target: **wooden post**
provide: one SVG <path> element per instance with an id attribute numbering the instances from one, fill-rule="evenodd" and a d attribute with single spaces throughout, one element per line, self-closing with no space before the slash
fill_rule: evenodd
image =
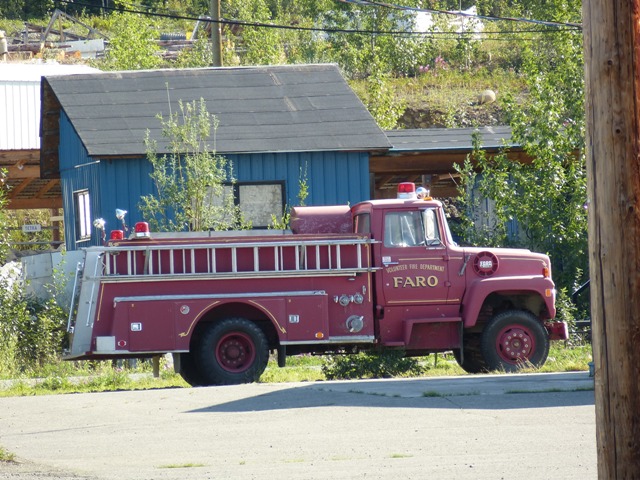
<path id="1" fill-rule="evenodd" d="M 213 21 L 211 24 L 211 33 L 212 55 L 212 66 L 222 66 L 222 43 L 221 24 L 219 23 L 220 17 L 220 0 L 210 0 L 210 16 Z"/>
<path id="2" fill-rule="evenodd" d="M 588 193 L 589 201 L 589 237 L 593 341 L 595 372 L 596 424 L 599 479 L 640 479 L 640 0 L 583 0 L 583 17 L 586 87 Z"/>
<path id="3" fill-rule="evenodd" d="M 160 356 L 153 356 L 152 359 L 152 363 L 153 377 L 155 378 L 159 378 L 160 376 Z"/>

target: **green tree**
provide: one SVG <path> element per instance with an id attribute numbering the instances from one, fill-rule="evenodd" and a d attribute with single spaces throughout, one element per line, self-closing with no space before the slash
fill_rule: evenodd
<path id="1" fill-rule="evenodd" d="M 4 0 L 0 5 L 0 18 L 11 19 L 11 20 L 24 19 L 24 0 L 12 0 L 14 1 Z"/>
<path id="2" fill-rule="evenodd" d="M 235 206 L 232 193 L 224 185 L 233 182 L 231 161 L 215 153 L 215 134 L 218 124 L 218 119 L 207 111 L 206 103 L 202 98 L 199 102 L 183 103 L 179 101 L 179 110 L 168 118 L 158 117 L 162 125 L 162 134 L 168 142 L 168 154 L 158 155 L 157 142 L 150 138 L 148 133 L 145 141 L 147 156 L 153 168 L 151 176 L 158 193 L 143 196 L 138 208 L 153 227 L 161 231 L 183 231 L 224 230 L 250 227 L 243 219 L 239 206 Z M 213 145 L 209 145 L 209 140 L 213 135 Z"/>
<path id="3" fill-rule="evenodd" d="M 183 50 L 178 56 L 176 63 L 176 67 L 181 68 L 189 68 L 208 67 L 212 65 L 213 57 L 213 53 L 211 48 L 211 44 L 208 38 L 204 36 L 201 36 L 193 42 L 191 48 Z"/>
<path id="4" fill-rule="evenodd" d="M 278 29 L 246 26 L 242 30 L 242 33 L 238 45 L 243 48 L 240 57 L 242 64 L 249 65 L 281 64 L 287 62 L 284 48 Z M 249 22 L 268 23 L 273 21 L 272 14 L 268 7 L 266 0 L 228 0 L 228 8 L 237 19 Z"/>
<path id="5" fill-rule="evenodd" d="M 390 80 L 389 74 L 384 73 L 376 61 L 372 74 L 367 78 L 366 85 L 366 93 L 363 102 L 381 129 L 389 130 L 397 127 L 397 122 L 404 112 L 406 105 L 402 102 L 396 100 Z"/>
<path id="6" fill-rule="evenodd" d="M 489 159 L 482 155 L 475 155 L 474 160 L 481 177 L 476 180 L 469 164 L 461 168 L 463 175 L 463 197 L 470 213 L 473 206 L 472 192 L 478 192 L 492 201 L 494 205 L 493 219 L 498 227 L 492 243 L 521 246 L 548 253 L 552 259 L 554 278 L 561 289 L 570 290 L 583 281 L 587 266 L 586 177 L 584 151 L 584 102 L 582 44 L 581 32 L 565 32 L 542 36 L 539 42 L 531 43 L 524 51 L 523 69 L 530 93 L 525 103 L 513 97 L 506 100 L 512 128 L 512 141 L 520 144 L 532 159 L 531 163 L 510 161 L 505 154 Z M 506 223 L 515 219 L 521 231 L 510 238 L 506 236 Z M 557 15 L 556 20 L 573 21 L 579 17 L 579 5 L 574 3 L 573 14 Z"/>
<path id="7" fill-rule="evenodd" d="M 155 41 L 158 37 L 158 33 L 151 23 L 149 17 L 123 12 L 113 12 L 109 18 L 112 33 L 110 39 L 109 46 L 105 58 L 98 66 L 105 70 L 131 70 L 152 69 L 160 66 L 161 60 L 158 54 L 159 48 Z"/>
<path id="8" fill-rule="evenodd" d="M 0 18 L 29 20 L 27 19 L 44 19 L 50 15 L 54 8 L 54 4 L 53 0 L 31 0 L 27 1 L 23 0 L 3 0 L 0 4 Z"/>

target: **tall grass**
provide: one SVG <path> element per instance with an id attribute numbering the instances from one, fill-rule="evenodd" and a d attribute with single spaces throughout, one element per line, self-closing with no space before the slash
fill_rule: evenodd
<path id="1" fill-rule="evenodd" d="M 141 362 L 134 368 L 114 367 L 111 361 L 100 362 L 62 362 L 54 363 L 10 381 L 0 382 L 0 396 L 25 396 L 70 393 L 81 393 L 126 390 L 166 388 L 184 388 L 189 386 L 180 376 L 173 372 L 169 364 L 162 361 L 159 378 L 153 378 L 151 362 Z M 286 367 L 278 368 L 276 358 L 272 358 L 260 380 L 261 383 L 311 382 L 328 380 L 327 365 L 335 365 L 336 359 L 340 362 L 353 363 L 357 368 L 344 370 L 353 374 L 333 377 L 357 379 L 361 378 L 400 377 L 423 377 L 468 375 L 458 365 L 451 353 L 425 356 L 411 359 L 415 366 L 404 371 L 397 371 L 392 375 L 371 375 L 371 371 L 376 369 L 380 372 L 389 372 L 379 368 L 379 361 L 374 361 L 376 367 L 368 369 L 363 361 L 364 354 L 337 357 L 304 355 L 288 357 Z M 587 371 L 589 363 L 592 359 L 591 346 L 568 347 L 561 343 L 554 343 L 551 348 L 548 360 L 543 367 L 523 370 L 527 372 L 556 372 Z"/>

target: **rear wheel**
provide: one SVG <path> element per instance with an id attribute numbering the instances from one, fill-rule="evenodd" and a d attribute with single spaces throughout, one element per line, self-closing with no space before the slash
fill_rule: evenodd
<path id="1" fill-rule="evenodd" d="M 507 372 L 514 372 L 524 367 L 531 366 L 538 367 L 543 365 L 547 358 L 549 350 L 549 336 L 543 325 L 534 315 L 529 312 L 517 310 L 510 310 L 498 314 L 489 321 L 482 335 L 481 346 L 482 355 L 489 370 L 503 370 Z"/>
<path id="2" fill-rule="evenodd" d="M 243 318 L 231 318 L 209 325 L 203 332 L 196 346 L 194 353 L 200 375 L 208 385 L 227 385 L 256 382 L 265 369 L 268 361 L 268 343 L 265 335 L 257 325 Z"/>

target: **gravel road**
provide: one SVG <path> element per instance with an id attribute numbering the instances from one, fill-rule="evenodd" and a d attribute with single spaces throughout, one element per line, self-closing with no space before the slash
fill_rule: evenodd
<path id="1" fill-rule="evenodd" d="M 19 464 L 0 463 L 0 478 L 25 480 L 60 479 L 115 480 L 166 479 L 186 480 L 217 479 L 452 479 L 461 480 L 530 478 L 587 480 L 597 478 L 593 379 L 582 373 L 574 374 L 490 375 L 468 377 L 283 384 L 256 384 L 224 387 L 194 388 L 28 397 L 0 398 L 0 445 L 17 456 Z"/>

